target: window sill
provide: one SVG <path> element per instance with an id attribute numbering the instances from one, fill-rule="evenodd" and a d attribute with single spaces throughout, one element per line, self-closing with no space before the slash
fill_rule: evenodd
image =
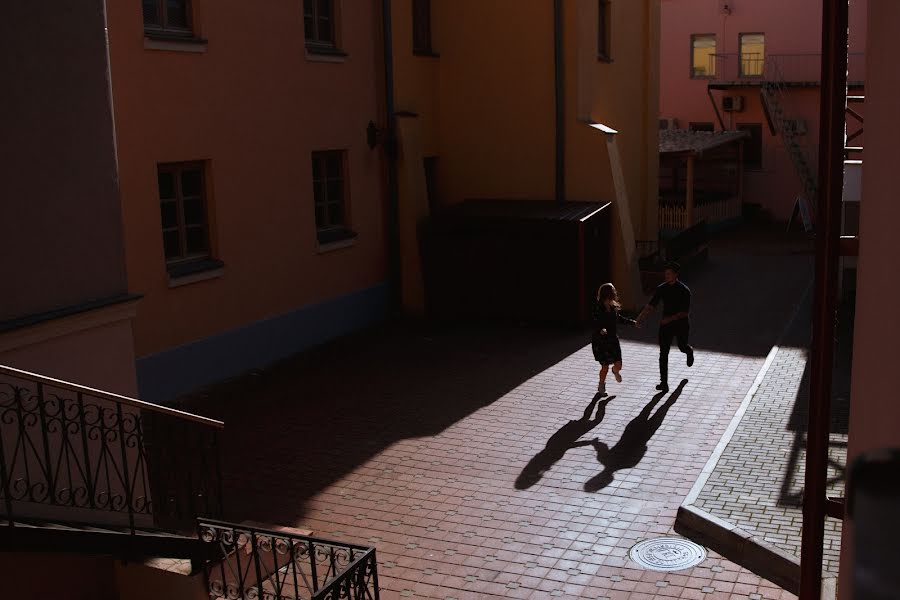
<path id="1" fill-rule="evenodd" d="M 335 47 L 306 44 L 306 59 L 315 62 L 323 62 L 342 63 L 346 61 L 349 54 Z"/>
<path id="2" fill-rule="evenodd" d="M 203 53 L 207 52 L 207 40 L 202 38 L 155 31 L 144 31 L 144 48 L 148 50 L 157 50 L 181 52 L 194 53 Z"/>
<path id="3" fill-rule="evenodd" d="M 317 232 L 317 252 L 321 254 L 349 247 L 355 245 L 358 237 L 358 233 L 348 230 L 337 230 L 331 231 Z"/>
<path id="4" fill-rule="evenodd" d="M 169 266 L 168 268 L 169 282 L 169 288 L 173 288 L 222 277 L 224 274 L 224 262 L 212 259 L 207 259 Z"/>
<path id="5" fill-rule="evenodd" d="M 413 49 L 413 55 L 415 56 L 429 58 L 440 58 L 440 54 L 431 50 L 419 50 Z"/>

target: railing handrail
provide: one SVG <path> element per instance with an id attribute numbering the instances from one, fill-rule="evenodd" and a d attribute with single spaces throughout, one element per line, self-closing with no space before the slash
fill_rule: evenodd
<path id="1" fill-rule="evenodd" d="M 0 364 L 0 373 L 11 376 L 58 388 L 89 395 L 98 398 L 144 410 L 150 411 L 210 426 L 219 429 L 224 429 L 224 422 L 206 417 L 151 403 L 125 396 L 63 380 L 53 378 Z"/>
<path id="2" fill-rule="evenodd" d="M 343 571 L 328 581 L 317 591 L 313 595 L 311 600 L 317 600 L 320 598 L 327 598 L 344 584 L 347 579 L 357 574 L 357 571 L 361 564 L 371 561 L 376 561 L 376 548 L 369 548 L 345 567 Z"/>
<path id="3" fill-rule="evenodd" d="M 322 539 L 312 536 L 289 532 L 244 525 L 216 519 L 210 519 L 199 517 L 197 518 L 198 528 L 207 525 L 218 528 L 229 529 L 235 531 L 243 531 L 268 537 L 303 540 L 327 546 L 342 547 L 363 552 L 373 550 L 373 547 L 350 543 L 342 541 Z"/>
<path id="4" fill-rule="evenodd" d="M 768 53 L 764 55 L 768 58 L 771 58 L 789 56 L 815 56 L 822 57 L 822 52 L 797 52 L 795 53 Z M 743 56 L 745 54 L 738 52 L 728 52 L 726 53 L 711 53 L 710 56 L 717 57 Z M 848 52 L 848 56 L 864 56 L 866 52 Z M 745 55 L 759 56 L 764 53 L 747 53 Z"/>

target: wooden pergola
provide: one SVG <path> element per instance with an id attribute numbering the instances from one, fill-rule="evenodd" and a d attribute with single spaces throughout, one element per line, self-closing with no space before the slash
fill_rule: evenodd
<path id="1" fill-rule="evenodd" d="M 711 224 L 739 217 L 742 209 L 743 181 L 743 140 L 750 135 L 745 131 L 706 132 L 682 130 L 660 130 L 659 135 L 660 172 L 659 192 L 660 230 L 681 230 L 692 226 L 700 220 L 705 220 Z"/>

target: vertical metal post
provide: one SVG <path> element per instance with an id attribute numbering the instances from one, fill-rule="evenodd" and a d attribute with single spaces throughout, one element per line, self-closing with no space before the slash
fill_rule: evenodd
<path id="1" fill-rule="evenodd" d="M 393 53 L 392 9 L 391 0 L 382 0 L 382 21 L 385 103 L 387 138 L 384 146 L 387 165 L 388 225 L 387 223 L 388 263 L 390 286 L 390 311 L 400 311 L 402 306 L 401 293 L 401 256 L 399 226 L 399 189 L 397 167 L 396 125 Z"/>
<path id="2" fill-rule="evenodd" d="M 830 407 L 834 346 L 834 331 L 837 302 L 837 266 L 839 254 L 840 219 L 843 178 L 844 114 L 846 103 L 848 28 L 848 0 L 823 0 L 821 95 L 820 106 L 820 138 L 818 171 L 819 193 L 818 199 L 812 345 L 810 355 L 810 399 L 803 509 L 800 600 L 819 600 L 821 596 L 828 453 L 830 426 Z"/>
<path id="3" fill-rule="evenodd" d="M 564 71 L 563 22 L 563 5 L 562 0 L 554 0 L 554 66 L 555 78 L 554 82 L 555 96 L 555 198 L 557 202 L 565 202 L 565 141 Z"/>
<path id="4" fill-rule="evenodd" d="M 691 155 L 687 158 L 686 200 L 685 207 L 686 221 L 685 228 L 691 228 L 695 223 L 695 188 L 696 160 L 695 156 Z"/>

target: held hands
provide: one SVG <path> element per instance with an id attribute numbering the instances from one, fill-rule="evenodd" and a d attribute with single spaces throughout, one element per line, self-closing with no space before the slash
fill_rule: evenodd
<path id="1" fill-rule="evenodd" d="M 607 330 L 604 328 L 603 327 L 600 331 L 600 334 L 604 336 L 607 335 Z"/>

